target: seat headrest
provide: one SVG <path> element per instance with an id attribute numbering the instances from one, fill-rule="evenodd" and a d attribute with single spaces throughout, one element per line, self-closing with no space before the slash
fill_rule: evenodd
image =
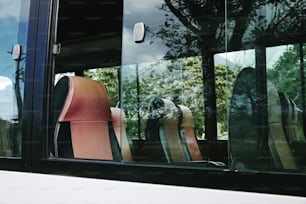
<path id="1" fill-rule="evenodd" d="M 171 101 L 166 99 L 162 99 L 162 100 L 164 104 L 163 109 L 164 107 L 164 112 L 163 116 L 160 121 L 160 122 L 164 122 L 168 124 L 172 123 L 177 124 L 179 120 L 179 114 L 178 109 L 175 104 Z"/>
<path id="2" fill-rule="evenodd" d="M 180 109 L 182 112 L 183 117 L 182 118 L 181 126 L 184 127 L 194 127 L 194 122 L 192 113 L 188 107 L 182 105 L 178 105 Z"/>
<path id="3" fill-rule="evenodd" d="M 64 106 L 59 117 L 59 121 L 63 122 L 64 121 L 111 121 L 111 115 L 110 106 L 106 89 L 103 84 L 97 81 L 92 80 L 81 77 L 73 76 L 69 76 L 69 91 L 67 96 L 65 102 Z"/>
<path id="4" fill-rule="evenodd" d="M 125 120 L 126 116 L 124 112 L 124 110 L 123 112 L 120 108 L 112 107 L 111 106 L 112 122 L 113 126 L 116 127 L 121 127 L 126 128 L 126 122 Z"/>

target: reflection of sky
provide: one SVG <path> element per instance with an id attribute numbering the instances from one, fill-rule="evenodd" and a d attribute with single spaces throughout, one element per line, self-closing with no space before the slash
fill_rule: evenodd
<path id="1" fill-rule="evenodd" d="M 216 54 L 221 57 L 223 58 L 217 58 L 219 59 L 217 63 L 218 64 L 224 64 L 229 63 L 236 66 L 241 68 L 246 67 L 255 67 L 255 53 L 254 49 L 249 49 L 251 50 L 246 50 L 231 52 Z M 266 54 L 267 68 L 273 68 L 273 66 L 277 61 L 283 54 L 292 45 L 287 45 L 289 46 L 282 46 L 270 47 L 266 49 Z"/>
<path id="2" fill-rule="evenodd" d="M 20 17 L 21 6 L 22 0 L 0 0 L 0 118 L 8 120 L 12 119 L 14 112 L 17 113 L 16 108 L 16 104 L 15 95 L 13 87 L 13 83 L 15 83 L 15 78 L 16 62 L 12 58 L 10 53 L 14 44 L 19 43 L 24 43 L 24 39 L 20 39 L 20 36 L 18 36 L 20 25 L 20 19 L 23 25 L 27 25 L 27 18 L 24 16 Z M 26 15 L 28 14 L 27 10 L 24 10 L 21 15 Z M 22 38 L 26 38 L 26 33 L 21 33 Z M 23 87 L 21 87 L 21 93 L 23 93 Z M 23 4 L 28 6 L 30 1 L 27 2 L 29 3 Z"/>
<path id="3" fill-rule="evenodd" d="M 169 47 L 165 46 L 165 42 L 162 42 L 161 39 L 152 38 L 150 32 L 146 32 L 147 35 L 144 43 L 133 43 L 133 32 L 132 30 L 135 23 L 139 22 L 143 22 L 148 28 L 156 34 L 164 24 L 166 19 L 165 14 L 169 14 L 168 18 L 172 18 L 172 13 L 161 10 L 160 6 L 165 2 L 161 0 L 145 0 L 145 4 L 143 0 L 126 0 L 124 3 L 124 16 L 122 60 L 123 64 L 130 64 L 135 63 L 150 62 L 162 59 L 169 50 Z M 221 58 L 218 59 L 222 61 L 222 57 L 227 59 L 232 63 L 241 67 L 255 67 L 255 54 L 254 50 L 242 50 L 244 51 L 232 52 L 226 54 L 220 54 Z M 283 53 L 286 48 L 284 45 L 280 47 L 272 48 L 267 48 L 267 68 L 272 68 L 274 64 Z M 249 26 L 244 34 L 243 43 L 245 47 L 254 47 L 253 41 L 256 39 L 249 35 L 254 31 L 255 21 L 258 17 L 257 15 L 250 23 Z M 280 8 L 271 4 L 267 4 L 256 11 L 257 12 L 264 12 L 267 23 L 265 24 L 269 25 L 273 16 Z M 172 52 L 175 48 L 174 46 L 171 48 Z M 178 22 L 177 18 L 173 17 L 177 22 Z M 151 39 L 154 43 L 150 44 Z"/>
<path id="4" fill-rule="evenodd" d="M 12 72 L 15 64 L 13 60 L 12 59 L 10 52 L 14 43 L 16 43 L 17 38 L 17 34 L 16 29 L 17 31 L 16 19 L 12 18 L 11 18 L 4 20 L 0 19 L 0 45 L 1 43 L 0 50 L 0 75 L 11 77 Z"/>
<path id="5" fill-rule="evenodd" d="M 163 2 L 159 0 L 145 0 L 145 4 L 143 0 L 127 0 L 123 3 L 129 6 L 125 6 L 124 15 L 123 39 L 122 60 L 122 64 L 130 64 L 142 62 L 146 62 L 155 61 L 163 58 L 165 55 L 168 49 L 160 39 L 152 39 L 152 36 L 147 31 L 146 35 L 145 42 L 141 43 L 135 43 L 133 40 L 133 28 L 135 23 L 142 22 L 152 31 L 157 32 L 165 20 L 165 12 L 158 8 Z M 153 40 L 154 41 L 151 45 L 149 42 Z"/>
<path id="6" fill-rule="evenodd" d="M 7 88 L 5 87 L 12 85 L 11 79 L 10 81 L 8 78 L 0 76 L 0 91 L 4 90 L 5 89 Z M 0 99 L 1 101 L 1 97 Z"/>
<path id="7" fill-rule="evenodd" d="M 235 68 L 242 67 L 255 67 L 255 54 L 254 50 L 244 50 L 242 51 L 238 51 L 223 53 L 217 54 L 218 57 L 215 56 L 215 64 L 228 64 L 229 67 L 235 66 Z"/>
<path id="8" fill-rule="evenodd" d="M 10 77 L 8 78 L 13 78 L 13 73 L 15 69 L 15 62 L 12 60 L 10 52 L 12 48 L 13 44 L 17 43 L 18 35 L 18 27 L 20 8 L 21 1 L 1 0 L 0 3 L 0 75 Z"/>
<path id="9" fill-rule="evenodd" d="M 267 68 L 273 68 L 273 66 L 277 61 L 284 53 L 285 52 L 291 47 L 293 46 L 291 45 L 286 45 L 282 46 L 279 46 L 267 48 Z"/>
<path id="10" fill-rule="evenodd" d="M 158 60 L 163 58 L 167 50 L 168 49 L 164 47 L 162 43 L 157 43 L 157 41 L 156 41 L 152 44 L 146 41 L 141 44 L 135 43 L 133 41 L 133 35 L 132 30 L 128 30 L 125 26 L 123 32 L 124 32 L 123 39 L 124 45 L 123 43 L 122 60 L 123 64 L 132 64 L 142 62 L 150 62 Z M 150 51 L 151 52 L 146 52 L 146 51 Z"/>

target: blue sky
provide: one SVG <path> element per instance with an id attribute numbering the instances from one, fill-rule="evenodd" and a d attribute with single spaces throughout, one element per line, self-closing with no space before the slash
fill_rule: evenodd
<path id="1" fill-rule="evenodd" d="M 0 76 L 6 76 L 10 78 L 12 77 L 12 73 L 15 69 L 15 63 L 12 59 L 10 54 L 7 52 L 10 52 L 12 48 L 13 44 L 17 43 L 18 33 L 19 16 L 20 12 L 20 6 L 21 0 L 13 0 L 15 1 L 7 0 L 0 0 Z"/>
<path id="2" fill-rule="evenodd" d="M 18 29 L 20 17 L 21 0 L 0 0 L 0 101 L 1 105 L 0 110 L 0 117 L 4 119 L 11 119 L 14 112 L 14 106 L 17 106 L 13 100 L 14 92 L 13 87 L 16 62 L 12 58 L 10 52 L 14 44 L 18 42 Z"/>

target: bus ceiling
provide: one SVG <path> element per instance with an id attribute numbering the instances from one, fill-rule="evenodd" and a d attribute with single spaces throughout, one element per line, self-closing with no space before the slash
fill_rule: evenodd
<path id="1" fill-rule="evenodd" d="M 67 0 L 63 1 L 60 1 L 59 6 L 57 29 L 57 37 L 56 42 L 60 44 L 61 49 L 57 55 L 55 63 L 56 65 L 55 72 L 60 73 L 60 72 L 79 71 L 85 69 L 120 65 L 121 61 L 121 40 L 122 30 L 123 0 L 96 0 L 84 1 Z"/>
<path id="2" fill-rule="evenodd" d="M 122 27 L 123 0 L 96 0 L 84 1 L 66 0 L 64 1 L 60 1 L 59 10 L 58 25 L 58 29 L 61 33 L 58 33 L 58 42 L 63 42 L 83 38 L 107 34 L 121 33 Z"/>
<path id="3" fill-rule="evenodd" d="M 108 34 L 91 37 L 85 38 L 80 39 L 62 43 L 60 53 L 57 57 L 55 62 L 56 66 L 55 72 L 60 73 L 60 72 L 79 71 L 87 68 L 98 68 L 116 66 L 120 65 L 121 61 L 121 33 L 119 34 Z"/>

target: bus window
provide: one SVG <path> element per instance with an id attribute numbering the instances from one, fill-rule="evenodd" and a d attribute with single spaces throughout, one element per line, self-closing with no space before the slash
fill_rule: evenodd
<path id="1" fill-rule="evenodd" d="M 204 15 L 213 15 L 206 12 L 198 13 L 197 19 L 193 21 L 191 14 L 193 8 L 188 9 L 188 3 L 182 3 L 167 1 L 148 1 L 144 9 L 139 9 L 140 1 L 125 1 L 124 11 L 122 61 L 121 74 L 121 105 L 127 114 L 127 130 L 133 141 L 136 156 L 135 160 L 168 164 L 197 165 L 210 166 L 210 161 L 218 161 L 223 169 L 227 162 L 227 118 L 227 110 L 226 97 L 222 96 L 226 93 L 226 66 L 218 67 L 218 78 L 215 83 L 213 55 L 217 50 L 224 51 L 224 41 L 217 39 L 215 33 L 206 32 L 200 33 L 205 26 L 215 26 L 221 22 L 220 29 L 224 26 L 224 6 L 216 5 L 219 13 L 210 18 L 217 22 L 206 21 Z M 180 107 L 185 107 L 190 110 L 190 125 L 193 137 L 192 142 L 186 138 L 187 134 L 182 123 L 184 116 Z M 144 22 L 146 34 L 143 42 L 134 42 L 133 37 L 138 31 L 132 28 L 140 22 Z M 216 112 L 216 104 L 219 108 L 219 116 L 217 121 Z M 157 18 L 150 18 L 151 14 Z M 192 155 L 201 155 L 193 158 Z M 203 49 L 207 52 L 202 53 Z M 217 138 L 221 139 L 216 142 Z M 210 47 L 213 43 L 214 47 Z M 214 167 L 221 167 L 212 165 Z"/>
<path id="2" fill-rule="evenodd" d="M 303 125 L 305 121 L 304 114 L 305 110 L 304 69 L 304 46 L 305 38 L 301 38 L 305 33 L 305 2 L 293 1 L 289 4 L 278 2 L 273 6 L 269 4 L 253 7 L 246 7 L 240 11 L 235 11 L 234 4 L 227 3 L 229 11 L 227 16 L 228 22 L 227 52 L 219 55 L 226 58 L 228 69 L 236 73 L 234 84 L 230 97 L 229 110 L 229 167 L 234 170 L 245 171 L 255 170 L 260 171 L 305 172 L 305 151 L 301 151 L 305 146 L 305 134 Z M 248 8 L 254 15 L 249 15 Z M 291 13 L 292 9 L 297 12 Z"/>
<path id="3" fill-rule="evenodd" d="M 119 80 L 118 71 L 121 60 L 121 44 L 122 2 L 116 1 L 109 2 L 95 1 L 58 1 L 58 8 L 53 8 L 57 13 L 57 27 L 54 28 L 54 37 L 53 54 L 55 78 L 50 81 L 55 81 L 53 108 L 53 132 L 49 139 L 50 154 L 55 157 L 66 158 L 113 160 L 121 160 L 121 153 L 120 145 L 123 144 L 119 135 L 120 131 L 114 125 L 121 121 L 120 116 L 122 115 L 119 108 Z M 74 109 L 85 114 L 74 115 L 70 115 L 70 111 L 65 111 Z M 111 16 L 109 13 L 110 9 L 112 12 Z M 79 123 L 75 121 L 83 121 Z"/>
<path id="4" fill-rule="evenodd" d="M 305 99 L 304 75 L 305 23 L 304 17 L 306 5 L 296 0 L 289 4 L 280 2 L 274 4 L 255 1 L 238 8 L 234 1 L 196 2 L 151 0 L 144 3 L 140 0 L 127 0 L 123 2 L 103 3 L 99 1 L 59 1 L 58 8 L 56 33 L 53 40 L 57 51 L 53 57 L 56 84 L 54 90 L 54 105 L 61 101 L 61 107 L 54 112 L 54 133 L 50 138 L 50 152 L 54 157 L 67 158 L 130 161 L 137 164 L 150 164 L 213 168 L 237 171 L 304 172 L 305 168 Z M 89 112 L 100 117 L 99 111 L 106 113 L 107 131 L 108 156 L 75 156 L 73 132 L 81 132 L 72 129 L 76 120 L 84 120 Z M 66 106 L 67 100 L 78 99 L 69 95 L 70 87 L 80 88 L 77 83 L 82 84 L 79 100 Z M 85 113 L 72 120 L 66 120 L 70 108 Z M 101 92 L 93 94 L 85 88 L 86 84 L 100 87 L 103 96 L 96 98 Z M 91 149 L 88 145 L 96 144 L 87 141 L 78 143 L 83 149 Z M 96 106 L 85 107 L 94 100 L 101 100 L 108 99 Z M 57 92 L 60 86 L 65 97 L 57 101 Z M 105 15 L 107 10 L 113 10 L 112 15 Z M 101 133 L 90 137 L 99 138 Z M 123 154 L 128 148 L 129 156 Z M 66 75 L 58 81 L 59 75 Z M 118 125 L 117 110 L 120 116 Z M 59 134 L 60 129 L 65 129 L 63 133 Z M 84 135 L 91 135 L 84 130 Z M 296 9 L 295 15 L 290 11 Z"/>
<path id="5" fill-rule="evenodd" d="M 24 88 L 24 78 L 25 68 L 26 48 L 27 32 L 29 8 L 29 1 L 18 0 L 16 1 L 1 1 L 0 4 L 0 62 L 0 157 L 21 157 L 21 144 L 22 137 L 21 132 L 22 128 Z"/>
<path id="6" fill-rule="evenodd" d="M 121 78 L 121 106 L 127 113 L 127 130 L 136 147 L 137 160 L 151 162 L 161 162 L 165 164 L 187 165 L 202 164 L 207 165 L 207 161 L 222 163 L 221 168 L 242 171 L 262 170 L 267 171 L 290 171 L 303 172 L 305 168 L 305 151 L 302 150 L 305 145 L 304 128 L 305 117 L 303 113 L 305 108 L 304 70 L 305 12 L 306 4 L 295 1 L 289 4 L 279 2 L 274 5 L 268 3 L 263 5 L 255 1 L 239 7 L 231 1 L 208 3 L 202 2 L 192 3 L 173 1 L 150 1 L 140 9 L 141 1 L 124 1 L 123 39 Z M 177 137 L 178 133 L 168 123 L 180 129 L 182 116 L 179 108 L 180 104 L 190 108 L 194 121 L 193 129 L 202 157 L 201 162 L 190 162 L 190 149 L 186 148 L 184 137 Z M 143 41 L 134 41 L 133 36 L 138 35 L 140 31 L 134 28 L 140 25 L 143 22 L 145 33 Z M 182 152 L 180 159 L 177 159 L 174 152 Z M 150 18 L 153 14 L 157 18 Z"/>

